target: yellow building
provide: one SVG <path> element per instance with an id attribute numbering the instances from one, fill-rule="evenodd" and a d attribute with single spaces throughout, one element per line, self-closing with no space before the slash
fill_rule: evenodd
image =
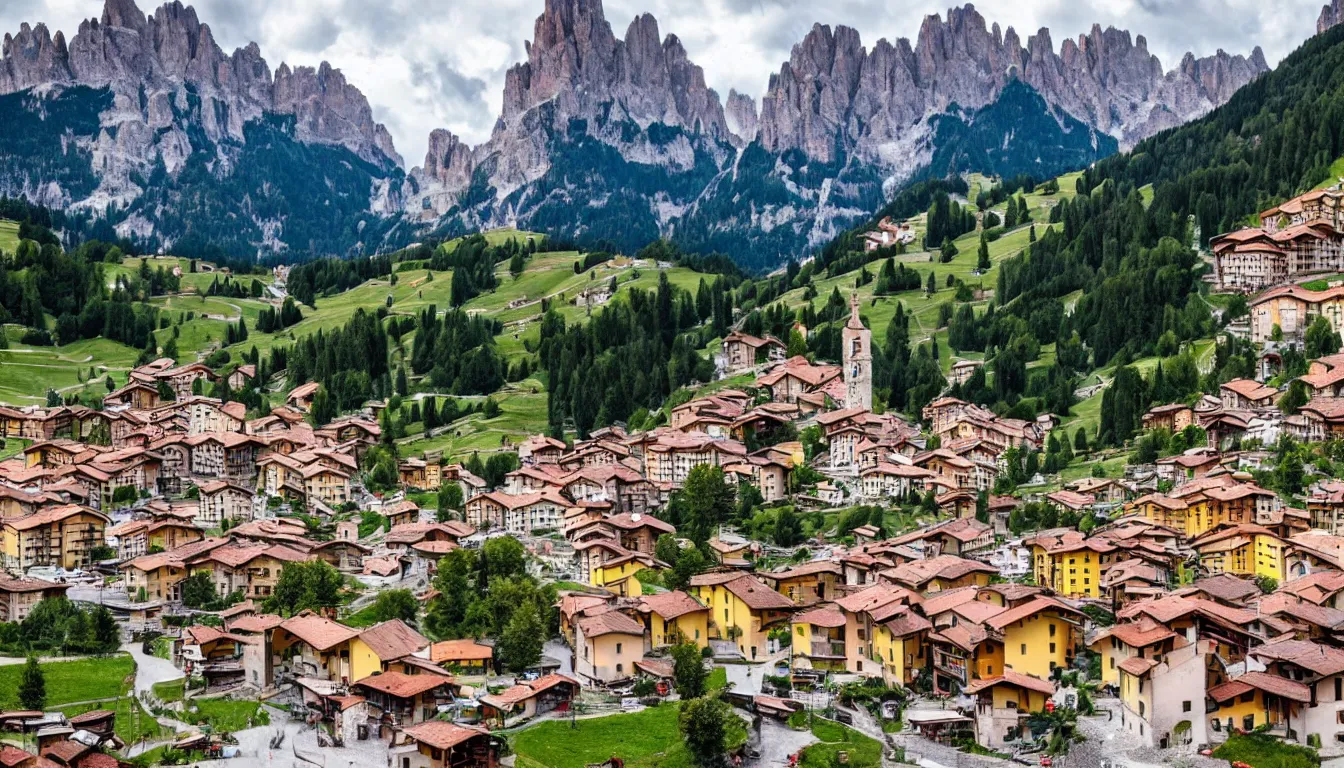
<path id="1" fill-rule="evenodd" d="M 842 568 L 839 563 L 826 560 L 818 560 L 783 571 L 758 573 L 757 576 L 798 605 L 811 605 L 821 601 L 832 599 L 836 596 L 836 585 L 843 582 Z"/>
<path id="2" fill-rule="evenodd" d="M 1200 564 L 1210 575 L 1224 573 L 1253 578 L 1263 576 L 1273 578 L 1281 582 L 1287 578 L 1285 551 L 1287 543 L 1268 529 L 1258 525 L 1242 524 L 1215 529 L 1193 540 L 1192 545 L 1198 555 Z"/>
<path id="3" fill-rule="evenodd" d="M 1070 598 L 1098 598 L 1102 596 L 1101 576 L 1103 566 L 1109 564 L 1115 557 L 1116 547 L 1108 542 L 1098 539 L 1056 541 L 1037 538 L 1031 545 L 1034 578 L 1037 585 L 1050 587 L 1057 593 Z"/>
<path id="4" fill-rule="evenodd" d="M 1274 727 L 1285 723 L 1293 705 L 1308 705 L 1312 699 L 1311 690 L 1307 685 L 1270 672 L 1252 671 L 1209 689 L 1207 697 L 1217 705 L 1217 710 L 1207 716 L 1211 719 L 1219 721 L 1221 731 L 1230 732 L 1233 728 L 1249 731 L 1268 725 Z"/>
<path id="5" fill-rule="evenodd" d="M 1101 680 L 1104 685 L 1120 686 L 1120 664 L 1131 658 L 1151 659 L 1160 658 L 1172 649 L 1177 641 L 1185 642 L 1176 632 L 1145 615 L 1136 621 L 1117 624 L 1100 632 L 1089 647 L 1101 656 Z"/>
<path id="6" fill-rule="evenodd" d="M 609 590 L 622 597 L 638 597 L 642 595 L 642 584 L 634 577 L 637 572 L 650 566 L 646 561 L 652 558 L 640 558 L 637 553 L 631 553 L 594 565 L 589 572 L 589 585 Z"/>
<path id="7" fill-rule="evenodd" d="M 1084 617 L 1081 612 L 1057 600 L 1046 597 L 1038 597 L 1028 602 L 989 617 L 984 624 L 1001 634 L 1003 650 L 1003 668 L 1034 677 L 1047 679 L 1056 667 L 1069 668 L 1073 657 L 1076 643 L 1082 636 L 1081 623 Z"/>
<path id="8" fill-rule="evenodd" d="M 302 613 L 281 623 L 271 634 L 272 653 L 281 658 L 281 665 L 296 676 L 315 677 L 348 684 L 359 678 L 354 677 L 350 651 L 351 641 L 358 635 L 359 631 L 317 615 Z"/>
<path id="9" fill-rule="evenodd" d="M 441 666 L 450 671 L 459 670 L 467 674 L 484 674 L 491 668 L 493 659 L 493 647 L 481 644 L 471 639 L 465 639 L 441 641 L 430 645 L 430 661 Z"/>
<path id="10" fill-rule="evenodd" d="M 4 566 L 7 571 L 21 575 L 33 566 L 55 566 L 69 569 L 82 568 L 93 564 L 93 550 L 105 544 L 105 531 L 109 518 L 99 511 L 80 505 L 68 504 L 46 507 L 27 516 L 4 519 L 0 534 L 3 541 Z"/>
<path id="11" fill-rule="evenodd" d="M 163 520 L 150 524 L 147 530 L 147 547 L 157 547 L 161 550 L 167 551 L 205 539 L 204 533 L 198 526 L 184 521 L 170 520 Z"/>
<path id="12" fill-rule="evenodd" d="M 309 502 L 320 501 L 330 507 L 335 508 L 345 503 L 350 498 L 350 476 L 348 472 L 319 464 L 306 466 L 302 472 L 305 494 Z"/>
<path id="13" fill-rule="evenodd" d="M 745 658 L 756 659 L 768 654 L 768 634 L 775 627 L 788 628 L 787 620 L 795 607 L 792 601 L 771 589 L 755 577 L 738 572 L 714 572 L 693 577 L 688 591 L 710 608 L 711 633 L 720 638 L 734 640 Z"/>
<path id="14" fill-rule="evenodd" d="M 903 609 L 890 616 L 881 611 L 877 614 L 884 617 L 880 622 L 876 621 L 869 632 L 871 639 L 867 656 L 872 661 L 880 665 L 884 682 L 892 686 L 899 685 L 903 686 L 912 683 L 914 670 L 922 668 L 926 653 L 924 639 L 931 625 L 926 619 L 907 609 Z"/>
<path id="15" fill-rule="evenodd" d="M 399 619 L 392 619 L 365 629 L 349 640 L 349 655 L 352 680 L 362 680 L 369 676 L 387 671 L 391 663 L 429 647 L 429 640 Z"/>
<path id="16" fill-rule="evenodd" d="M 693 642 L 701 648 L 707 647 L 709 638 L 709 608 L 699 603 L 695 598 L 683 591 L 672 591 L 644 596 L 639 600 L 637 610 L 646 617 L 651 648 L 658 648 L 683 642 Z"/>
<path id="17" fill-rule="evenodd" d="M 964 694 L 976 697 L 975 716 L 977 742 L 985 747 L 996 748 L 1018 741 L 1029 734 L 1026 720 L 1034 713 L 1042 711 L 1055 692 L 1054 683 L 1007 670 L 1001 675 L 973 681 L 963 689 Z"/>
<path id="18" fill-rule="evenodd" d="M 792 639 L 793 661 L 795 668 L 834 671 L 842 671 L 846 669 L 845 617 L 839 608 L 834 606 L 823 606 L 794 615 L 790 621 Z"/>

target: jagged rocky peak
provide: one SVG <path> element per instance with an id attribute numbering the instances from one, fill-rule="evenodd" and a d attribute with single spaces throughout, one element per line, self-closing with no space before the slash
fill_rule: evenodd
<path id="1" fill-rule="evenodd" d="M 311 143 L 338 143 L 350 147 L 366 148 L 366 143 L 397 165 L 403 163 L 385 126 L 374 121 L 369 103 L 359 90 L 347 82 L 342 72 L 324 61 L 316 69 L 302 66 L 291 68 L 284 64 L 276 70 L 273 88 L 274 112 L 296 115 L 297 136 L 300 140 Z"/>
<path id="2" fill-rule="evenodd" d="M 421 172 L 425 178 L 453 188 L 465 187 L 469 183 L 473 165 L 471 148 L 462 142 L 456 135 L 445 129 L 436 129 L 430 133 L 428 149 Z"/>
<path id="3" fill-rule="evenodd" d="M 913 47 L 908 40 L 879 41 L 867 52 L 853 29 L 815 25 L 771 81 L 762 101 L 760 132 L 762 143 L 773 152 L 796 148 L 825 163 L 835 159 L 837 136 L 851 145 L 846 148 L 872 158 L 889 157 L 924 116 L 952 108 L 977 109 L 993 102 L 1009 80 L 1018 79 L 1032 86 L 1051 105 L 1114 136 L 1127 146 L 1161 129 L 1198 117 L 1224 101 L 1238 88 L 1269 67 L 1258 49 L 1248 57 L 1222 53 L 1200 59 L 1190 56 L 1179 69 L 1166 73 L 1141 36 L 1134 40 L 1128 31 L 1094 25 L 1086 35 L 1066 39 L 1055 54 L 1049 29 L 1041 29 L 1023 44 L 1013 27 L 990 26 L 972 4 L 947 10 L 946 19 L 936 14 L 925 17 Z"/>
<path id="4" fill-rule="evenodd" d="M 1323 6 L 1322 10 L 1317 23 L 1317 33 L 1320 34 L 1331 28 L 1344 22 L 1344 0 L 1333 0 L 1332 2 Z"/>
<path id="5" fill-rule="evenodd" d="M 550 103 L 555 107 L 554 120 L 591 119 L 609 103 L 615 105 L 614 116 L 627 118 L 643 126 L 656 122 L 701 131 L 717 137 L 726 135 L 724 116 L 717 94 L 707 87 L 702 69 L 691 62 L 677 36 L 662 38 L 655 17 L 643 13 L 629 24 L 623 40 L 616 38 L 604 14 L 600 0 L 548 0 L 535 24 L 533 40 L 527 45 L 528 60 L 511 68 L 506 76 L 503 114 L 496 133 L 522 127 L 522 116 L 539 105 Z"/>
<path id="6" fill-rule="evenodd" d="M 401 162 L 386 129 L 374 121 L 367 99 L 325 62 L 316 69 L 282 67 L 285 76 L 274 79 L 255 42 L 226 56 L 193 8 L 174 0 L 146 15 L 133 0 L 106 0 L 99 18 L 83 20 L 68 46 L 59 31 L 53 39 L 42 24 L 30 29 L 25 23 L 16 37 L 6 36 L 0 67 L 0 94 L 49 85 L 75 84 L 110 89 L 117 97 L 116 113 L 104 117 L 110 124 L 127 125 L 140 121 L 162 130 L 173 123 L 175 113 L 187 112 L 182 86 L 190 84 L 203 103 L 195 117 L 209 139 L 244 140 L 243 125 L 267 112 L 295 115 L 299 139 L 310 143 L 340 144 L 384 169 Z M 152 133 L 131 131 L 144 141 L 141 146 L 122 145 L 119 150 L 142 162 L 151 162 L 156 143 Z M 184 133 L 175 139 L 177 153 L 187 147 Z"/>
<path id="7" fill-rule="evenodd" d="M 67 46 L 64 35 L 59 30 L 53 38 L 45 24 L 39 23 L 34 27 L 23 22 L 17 35 L 5 34 L 0 52 L 0 92 L 12 92 L 46 84 L 66 82 L 70 77 Z"/>
<path id="8" fill-rule="evenodd" d="M 756 101 L 752 96 L 730 89 L 724 108 L 725 114 L 726 126 L 731 134 L 743 145 L 749 144 L 757 138 L 759 118 Z"/>

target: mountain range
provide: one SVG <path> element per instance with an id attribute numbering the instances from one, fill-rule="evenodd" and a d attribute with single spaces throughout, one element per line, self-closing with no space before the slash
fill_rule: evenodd
<path id="1" fill-rule="evenodd" d="M 815 25 L 773 77 L 760 100 L 732 91 L 722 100 L 674 34 L 663 35 L 652 15 L 641 15 L 617 38 L 598 0 L 546 0 L 524 60 L 507 73 L 501 113 L 489 140 L 472 148 L 444 129 L 432 133 L 424 163 L 409 171 L 361 92 L 331 66 L 270 68 L 255 43 L 226 55 L 192 9 L 173 1 L 147 16 L 130 0 L 108 0 L 99 18 L 85 21 L 70 40 L 39 23 L 5 35 L 0 63 L 0 191 L 64 210 L 87 226 L 183 253 L 216 248 L 234 256 L 340 254 L 399 245 L 428 234 L 451 235 L 510 224 L 629 250 L 668 236 L 688 250 L 725 252 L 750 267 L 768 266 L 801 254 L 872 211 L 906 181 L 967 170 L 1044 177 L 1079 167 L 1209 111 L 1268 68 L 1262 54 L 1187 56 L 1167 72 L 1139 35 L 1100 27 L 1056 47 L 1045 28 L 1023 40 L 1014 29 L 990 25 L 969 5 L 925 18 L 915 42 L 879 40 L 868 49 L 854 28 Z M 1321 29 L 1340 20 L 1339 0 L 1321 14 Z"/>

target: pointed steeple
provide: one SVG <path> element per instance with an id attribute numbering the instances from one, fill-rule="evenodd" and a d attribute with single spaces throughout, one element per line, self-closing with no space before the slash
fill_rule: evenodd
<path id="1" fill-rule="evenodd" d="M 856 292 L 851 294 L 850 302 L 851 308 L 851 314 L 845 328 L 855 330 L 860 330 L 865 329 L 859 314 L 860 300 Z"/>

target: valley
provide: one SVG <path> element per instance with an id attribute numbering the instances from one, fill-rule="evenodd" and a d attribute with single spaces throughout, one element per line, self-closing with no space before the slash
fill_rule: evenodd
<path id="1" fill-rule="evenodd" d="M 758 99 L 734 90 L 722 103 L 682 40 L 642 13 L 618 37 L 599 0 L 545 0 L 487 140 L 474 147 L 439 129 L 422 166 L 408 169 L 371 102 L 331 64 L 269 66 L 256 43 L 227 55 L 191 7 L 109 0 L 72 35 L 25 23 L 0 56 L 0 669 L 8 686 L 0 722 L 0 762 L 13 768 L 153 768 L 160 765 L 396 765 L 402 768 L 888 768 L 912 765 L 1317 768 L 1344 757 L 1344 33 L 1338 1 L 1322 10 L 1317 33 L 1270 68 L 1263 53 L 1192 55 L 1166 70 L 1140 35 L 1101 26 L 1055 46 L 1045 28 L 1025 39 L 965 6 L 925 17 L 917 37 L 864 43 L 859 29 L 813 24 Z"/>

